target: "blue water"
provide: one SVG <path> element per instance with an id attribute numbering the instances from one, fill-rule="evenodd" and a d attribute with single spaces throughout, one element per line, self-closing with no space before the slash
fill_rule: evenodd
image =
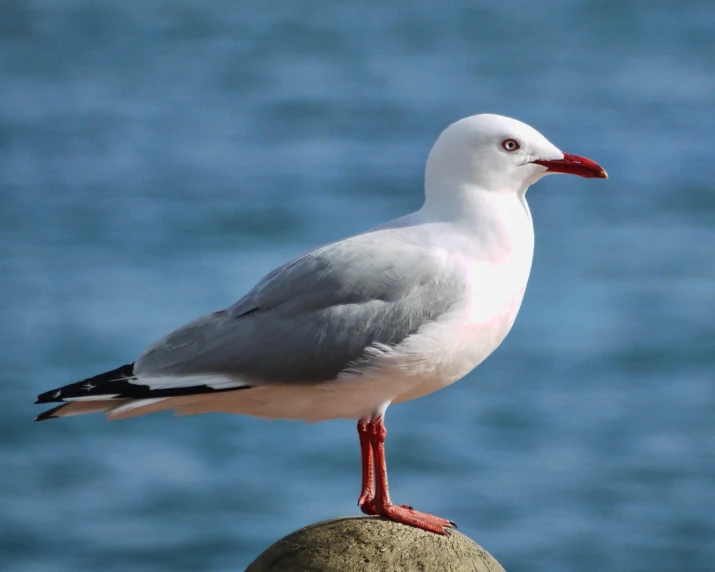
<path id="1" fill-rule="evenodd" d="M 0 5 L 0 531 L 0 568 L 11 571 L 240 570 L 276 539 L 305 524 L 358 511 L 359 453 L 353 422 L 303 425 L 218 415 L 175 419 L 166 413 L 108 425 L 97 415 L 33 424 L 36 393 L 127 363 L 150 342 L 199 314 L 229 305 L 274 266 L 311 247 L 364 229 L 419 207 L 425 153 L 441 129 L 455 119 L 480 112 L 504 113 L 530 123 L 564 150 L 594 158 L 610 172 L 609 182 L 552 176 L 528 192 L 538 238 L 533 273 L 519 319 L 502 347 L 465 380 L 428 397 L 389 409 L 388 457 L 394 499 L 453 519 L 511 572 L 522 570 L 557 572 L 713 570 L 715 555 L 715 189 L 712 182 L 715 93 L 715 11 L 711 1 L 617 1 L 307 2 L 35 0 Z"/>

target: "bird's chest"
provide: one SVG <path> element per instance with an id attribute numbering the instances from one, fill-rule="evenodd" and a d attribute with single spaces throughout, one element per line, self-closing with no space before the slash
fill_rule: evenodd
<path id="1" fill-rule="evenodd" d="M 469 288 L 463 306 L 456 309 L 450 317 L 425 329 L 421 338 L 414 340 L 415 347 L 409 348 L 413 351 L 402 354 L 408 362 L 418 364 L 414 367 L 405 368 L 402 363 L 396 371 L 412 370 L 418 375 L 409 375 L 395 402 L 405 401 L 428 394 L 453 383 L 468 374 L 490 355 L 500 344 L 508 334 L 514 322 L 524 295 L 528 275 L 503 270 L 494 274 L 495 279 L 476 282 Z M 474 269 L 475 273 L 484 278 L 484 272 Z M 504 282 L 498 287 L 503 277 Z"/>
<path id="2" fill-rule="evenodd" d="M 504 339 L 513 325 L 523 299 L 531 265 L 531 256 L 512 257 L 497 263 L 487 262 L 465 258 L 459 262 L 463 267 L 466 282 L 464 303 L 457 308 L 450 322 L 449 333 L 445 333 L 443 344 L 444 349 L 449 358 L 442 373 L 445 379 L 461 377 L 473 369 L 495 350 Z"/>
<path id="3" fill-rule="evenodd" d="M 467 276 L 465 305 L 461 313 L 462 326 L 468 330 L 473 330 L 472 335 L 480 337 L 490 333 L 498 334 L 502 331 L 505 336 L 513 323 L 524 296 L 530 268 L 530 260 L 518 259 L 509 260 L 500 264 L 492 264 L 479 261 L 463 261 L 465 276 Z"/>

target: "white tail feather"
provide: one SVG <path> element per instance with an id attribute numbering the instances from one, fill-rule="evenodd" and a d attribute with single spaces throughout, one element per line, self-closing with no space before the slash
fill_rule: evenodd
<path id="1" fill-rule="evenodd" d="M 130 418 L 156 412 L 168 410 L 188 404 L 194 403 L 206 395 L 192 395 L 185 396 L 162 398 L 152 398 L 133 400 L 116 408 L 107 411 L 107 419 L 111 421 Z"/>
<path id="2" fill-rule="evenodd" d="M 118 400 L 73 402 L 69 403 L 60 408 L 53 416 L 58 418 L 107 411 L 126 402 L 128 400 Z"/>
<path id="3" fill-rule="evenodd" d="M 145 399 L 131 400 L 128 402 L 123 404 L 118 407 L 112 409 L 111 412 L 112 416 L 116 416 L 120 414 L 131 410 L 148 406 L 163 401 L 168 398 L 149 398 Z"/>

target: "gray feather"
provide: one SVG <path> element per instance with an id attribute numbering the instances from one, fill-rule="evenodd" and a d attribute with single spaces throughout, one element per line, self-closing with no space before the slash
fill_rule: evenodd
<path id="1" fill-rule="evenodd" d="M 317 383 L 333 379 L 341 372 L 361 361 L 367 348 L 377 345 L 396 346 L 427 323 L 435 320 L 462 299 L 464 288 L 456 273 L 445 272 L 444 262 L 428 249 L 407 241 L 399 229 L 375 231 L 317 249 L 271 272 L 244 297 L 228 309 L 204 316 L 175 331 L 146 350 L 136 363 L 134 372 L 139 375 L 185 375 L 218 374 L 244 379 L 252 384 Z"/>

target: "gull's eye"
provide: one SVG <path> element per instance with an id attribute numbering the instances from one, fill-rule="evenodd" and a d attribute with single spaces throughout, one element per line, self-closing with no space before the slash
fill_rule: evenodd
<path id="1" fill-rule="evenodd" d="M 518 150 L 520 147 L 519 143 L 516 140 L 512 139 L 505 139 L 501 144 L 504 150 L 508 152 L 512 152 Z"/>

